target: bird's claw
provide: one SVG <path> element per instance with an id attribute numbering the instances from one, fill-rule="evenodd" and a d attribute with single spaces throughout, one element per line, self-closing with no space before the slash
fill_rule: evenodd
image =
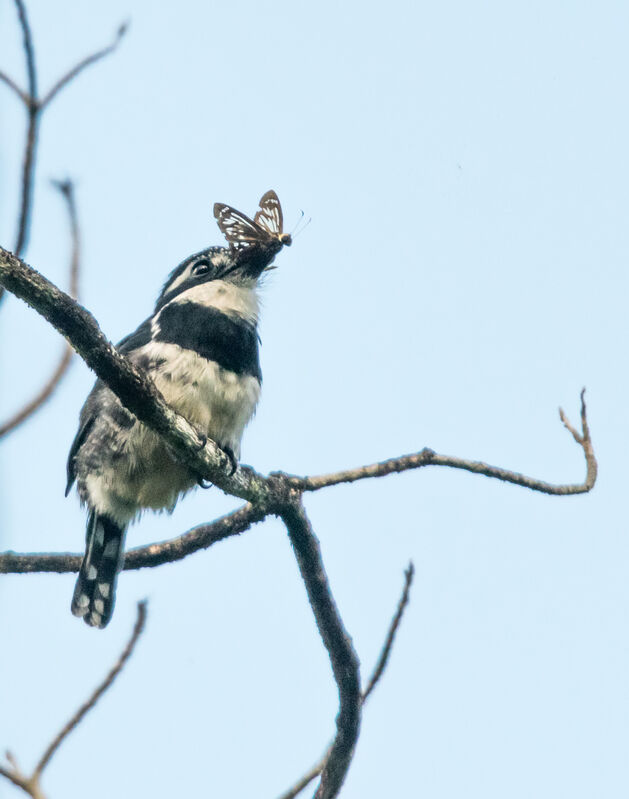
<path id="1" fill-rule="evenodd" d="M 235 473 L 238 467 L 238 462 L 233 451 L 230 447 L 223 447 L 223 451 L 229 460 L 231 466 L 231 470 L 229 473 L 230 478 Z"/>

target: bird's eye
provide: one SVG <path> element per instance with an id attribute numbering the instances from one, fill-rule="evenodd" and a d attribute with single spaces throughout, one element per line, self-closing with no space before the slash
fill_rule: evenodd
<path id="1" fill-rule="evenodd" d="M 204 259 L 196 262 L 192 269 L 192 275 L 200 275 L 207 274 L 210 270 L 210 264 L 208 260 Z"/>

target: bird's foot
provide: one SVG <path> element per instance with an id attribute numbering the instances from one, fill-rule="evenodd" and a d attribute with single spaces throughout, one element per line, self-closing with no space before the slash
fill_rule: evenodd
<path id="1" fill-rule="evenodd" d="M 229 476 L 232 476 L 236 471 L 238 467 L 238 462 L 233 451 L 230 447 L 222 447 L 223 451 L 229 460 L 231 468 L 231 471 L 229 472 Z"/>

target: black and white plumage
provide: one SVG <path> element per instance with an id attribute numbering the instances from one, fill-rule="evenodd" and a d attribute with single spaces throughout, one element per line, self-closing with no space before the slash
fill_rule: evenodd
<path id="1" fill-rule="evenodd" d="M 279 249 L 250 242 L 240 247 L 212 247 L 187 258 L 171 273 L 157 301 L 153 315 L 117 346 L 136 366 L 146 371 L 171 407 L 224 449 L 235 465 L 239 457 L 242 434 L 257 406 L 262 380 L 258 350 L 258 303 L 256 290 L 260 276 L 268 267 Z M 86 551 L 72 599 L 72 612 L 92 627 L 106 627 L 113 612 L 117 575 L 122 567 L 126 527 L 145 509 L 172 511 L 179 497 L 199 484 L 198 476 L 174 458 L 160 437 L 127 412 L 113 392 L 98 379 L 81 410 L 79 429 L 69 452 L 67 494 L 76 480 L 80 500 L 88 509 Z"/>

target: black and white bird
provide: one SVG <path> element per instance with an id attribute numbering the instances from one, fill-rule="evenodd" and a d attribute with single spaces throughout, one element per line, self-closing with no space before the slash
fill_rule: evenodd
<path id="1" fill-rule="evenodd" d="M 282 209 L 274 192 L 264 194 L 254 221 L 229 206 L 216 204 L 214 212 L 230 247 L 211 247 L 185 259 L 168 278 L 158 298 L 153 314 L 117 346 L 133 363 L 148 373 L 170 406 L 225 450 L 236 469 L 243 430 L 253 415 L 260 395 L 261 381 L 257 328 L 259 309 L 257 291 L 260 278 L 269 267 L 278 251 L 291 240 L 282 230 Z M 76 480 L 80 500 L 88 509 L 86 549 L 72 600 L 71 611 L 93 627 L 104 628 L 113 614 L 117 576 L 123 565 L 126 528 L 146 509 L 172 511 L 178 499 L 199 483 L 198 476 L 172 455 L 160 436 L 138 421 L 103 382 L 98 379 L 81 410 L 79 429 L 69 452 L 67 495 Z"/>

